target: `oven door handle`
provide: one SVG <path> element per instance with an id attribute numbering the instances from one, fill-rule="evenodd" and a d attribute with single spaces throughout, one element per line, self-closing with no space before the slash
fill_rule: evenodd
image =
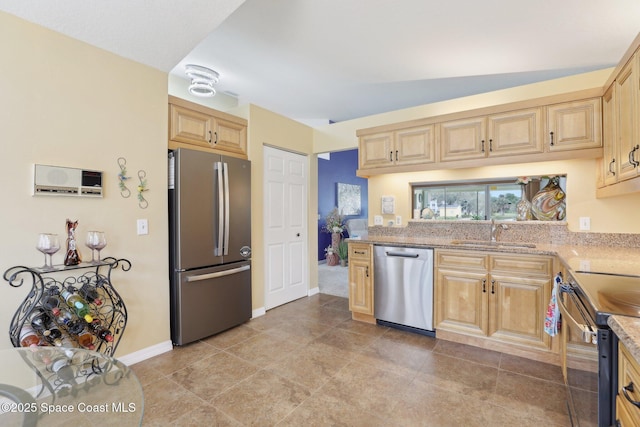
<path id="1" fill-rule="evenodd" d="M 575 319 L 569 312 L 561 297 L 558 300 L 558 304 L 560 308 L 562 316 L 566 318 L 578 328 L 581 332 L 583 341 L 587 343 L 597 344 L 597 334 L 594 329 L 579 308 L 578 302 L 574 301 L 574 303 L 578 309 L 582 318 L 586 324 L 582 324 L 576 321 Z M 568 292 L 563 290 L 562 292 L 570 298 L 575 299 L 571 291 Z"/>

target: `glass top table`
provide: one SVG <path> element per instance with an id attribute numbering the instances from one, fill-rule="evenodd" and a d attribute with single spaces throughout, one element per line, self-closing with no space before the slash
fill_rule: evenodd
<path id="1" fill-rule="evenodd" d="M 80 425 L 133 426 L 142 424 L 144 399 L 141 385 L 131 369 L 114 358 L 92 351 L 76 348 L 46 347 L 0 349 L 0 425 L 13 426 L 37 426 L 68 425 L 72 423 Z"/>

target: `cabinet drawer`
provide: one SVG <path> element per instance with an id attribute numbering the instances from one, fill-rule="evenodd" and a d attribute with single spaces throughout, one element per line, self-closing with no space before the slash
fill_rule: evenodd
<path id="1" fill-rule="evenodd" d="M 369 260 L 371 256 L 371 245 L 366 244 L 349 243 L 349 259 L 357 258 L 358 259 L 365 259 Z"/>
<path id="2" fill-rule="evenodd" d="M 507 256 L 499 255 L 491 255 L 490 268 L 492 272 L 522 273 L 548 276 L 552 274 L 553 262 L 552 257 L 543 257 L 532 255 L 524 255 L 520 256 L 512 255 Z"/>
<path id="3" fill-rule="evenodd" d="M 488 267 L 488 256 L 482 253 L 470 251 L 442 251 L 438 250 L 435 255 L 437 267 L 462 268 L 469 269 L 477 269 L 486 270 Z"/>
<path id="4" fill-rule="evenodd" d="M 628 351 L 624 345 L 620 343 L 619 348 L 618 383 L 618 394 L 617 398 L 621 405 L 625 407 L 630 417 L 634 423 L 631 425 L 640 425 L 640 409 L 627 400 L 623 392 L 623 387 L 628 387 L 631 382 L 633 384 L 634 391 L 627 390 L 627 396 L 635 401 L 640 401 L 640 373 L 639 368 L 634 358 Z"/>

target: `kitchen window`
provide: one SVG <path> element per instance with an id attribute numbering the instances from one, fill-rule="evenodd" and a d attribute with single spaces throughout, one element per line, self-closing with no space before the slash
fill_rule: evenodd
<path id="1" fill-rule="evenodd" d="M 516 204 L 521 198 L 524 190 L 529 201 L 547 182 L 547 178 L 535 179 L 525 185 L 516 184 L 516 177 L 487 181 L 465 182 L 450 182 L 433 184 L 427 183 L 413 183 L 412 186 L 414 218 L 442 220 L 488 220 L 492 219 L 504 221 L 516 220 Z M 562 176 L 560 180 L 560 187 L 566 189 L 566 177 Z"/>

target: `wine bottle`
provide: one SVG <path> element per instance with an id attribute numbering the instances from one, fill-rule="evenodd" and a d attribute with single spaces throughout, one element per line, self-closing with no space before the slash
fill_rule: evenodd
<path id="1" fill-rule="evenodd" d="M 93 335 L 87 331 L 83 331 L 85 332 L 80 333 L 76 338 L 79 344 L 83 347 L 90 350 L 94 350 L 95 348 Z"/>
<path id="2" fill-rule="evenodd" d="M 81 255 L 77 249 L 75 235 L 75 231 L 78 225 L 78 221 L 72 221 L 67 218 L 66 223 L 67 233 L 68 235 L 66 243 L 67 243 L 67 249 L 66 254 L 64 260 L 64 265 L 68 266 L 72 266 L 80 264 L 81 260 Z"/>
<path id="3" fill-rule="evenodd" d="M 102 305 L 102 301 L 99 296 L 99 295 L 95 286 L 88 283 L 86 283 L 80 288 L 79 293 L 88 303 L 92 303 L 98 306 Z"/>
<path id="4" fill-rule="evenodd" d="M 57 316 L 59 312 L 59 307 L 60 301 L 57 290 L 55 291 L 50 289 L 43 295 L 41 299 L 41 303 L 42 307 L 49 311 L 55 316 Z"/>
<path id="5" fill-rule="evenodd" d="M 73 292 L 68 289 L 63 290 L 61 295 L 69 307 L 73 309 L 78 316 L 85 319 L 88 324 L 94 319 L 91 315 L 91 310 L 87 303 L 74 289 Z"/>
<path id="6" fill-rule="evenodd" d="M 58 347 L 62 346 L 62 336 L 63 338 L 62 332 L 54 325 L 49 326 L 43 333 L 43 335 L 46 341 Z"/>
<path id="7" fill-rule="evenodd" d="M 61 325 L 63 326 L 67 326 L 68 328 L 68 324 L 72 321 L 76 319 L 78 319 L 79 318 L 68 309 L 64 307 L 62 307 L 58 310 L 58 314 L 55 318 L 56 322 Z"/>
<path id="8" fill-rule="evenodd" d="M 66 325 L 69 333 L 76 342 L 82 347 L 92 350 L 95 348 L 94 343 L 94 336 L 90 333 L 87 322 L 83 319 L 77 317 Z"/>
<path id="9" fill-rule="evenodd" d="M 25 324 L 21 330 L 19 338 L 20 340 L 20 345 L 23 347 L 36 347 L 41 343 L 41 338 L 37 334 L 31 325 Z"/>
<path id="10" fill-rule="evenodd" d="M 44 332 L 47 327 L 47 323 L 51 320 L 51 316 L 46 313 L 42 307 L 35 307 L 29 317 L 29 321 L 33 327 L 33 329 L 41 333 Z"/>
<path id="11" fill-rule="evenodd" d="M 104 328 L 101 323 L 103 323 L 98 319 L 94 319 L 89 325 L 89 330 L 97 337 L 102 340 L 109 342 L 113 342 L 114 338 L 111 332 L 108 328 Z"/>

